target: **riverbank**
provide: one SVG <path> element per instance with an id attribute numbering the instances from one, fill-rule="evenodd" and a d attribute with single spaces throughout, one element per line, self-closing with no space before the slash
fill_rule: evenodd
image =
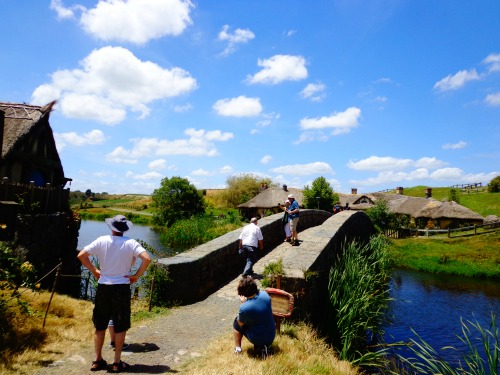
<path id="1" fill-rule="evenodd" d="M 491 232 L 473 236 L 448 238 L 444 237 L 422 237 L 391 240 L 390 253 L 397 267 L 432 273 L 446 274 L 476 278 L 484 278 L 500 280 L 500 254 L 498 250 L 500 246 L 500 229 Z"/>

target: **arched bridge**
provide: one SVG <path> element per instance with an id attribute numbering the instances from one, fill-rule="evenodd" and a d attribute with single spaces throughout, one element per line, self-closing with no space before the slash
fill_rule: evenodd
<path id="1" fill-rule="evenodd" d="M 366 213 L 357 211 L 344 211 L 335 215 L 322 210 L 302 209 L 298 227 L 300 246 L 294 247 L 283 241 L 284 233 L 281 220 L 283 214 L 277 214 L 260 219 L 259 223 L 264 239 L 264 251 L 259 251 L 260 258 L 253 268 L 256 273 L 261 274 L 267 264 L 281 260 L 286 273 L 281 282 L 281 288 L 296 296 L 296 307 L 307 315 L 321 315 L 322 302 L 327 294 L 328 273 L 344 243 L 355 240 L 365 244 L 374 233 L 374 228 Z M 242 229 L 238 229 L 190 250 L 172 257 L 159 259 L 159 265 L 168 268 L 171 283 L 167 289 L 166 299 L 179 304 L 188 304 L 201 301 L 240 275 L 246 261 L 238 255 L 238 238 Z"/>

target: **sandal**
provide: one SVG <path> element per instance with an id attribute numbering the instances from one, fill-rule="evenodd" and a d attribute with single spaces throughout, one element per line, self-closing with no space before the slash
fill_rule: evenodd
<path id="1" fill-rule="evenodd" d="M 128 370 L 130 367 L 130 365 L 120 360 L 121 361 L 117 363 L 113 363 L 113 364 L 110 370 L 108 370 L 108 372 L 113 373 L 119 373 Z"/>
<path id="2" fill-rule="evenodd" d="M 92 365 L 90 371 L 99 371 L 107 368 L 107 362 L 103 359 L 100 360 L 97 360 L 92 362 Z"/>

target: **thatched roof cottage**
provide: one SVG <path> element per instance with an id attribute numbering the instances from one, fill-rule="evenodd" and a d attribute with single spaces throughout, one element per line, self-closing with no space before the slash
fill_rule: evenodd
<path id="1" fill-rule="evenodd" d="M 278 203 L 284 204 L 289 194 L 293 194 L 296 200 L 301 204 L 303 201 L 303 195 L 302 190 L 294 188 L 288 188 L 287 185 L 283 185 L 282 188 L 276 187 L 271 187 L 264 190 L 247 202 L 239 205 L 238 206 L 241 216 L 248 218 L 255 217 L 263 217 L 283 211 L 278 207 Z"/>
<path id="2" fill-rule="evenodd" d="M 56 101 L 54 101 L 42 107 L 24 104 L 0 102 L 0 177 L 7 177 L 10 182 L 29 184 L 32 180 L 36 186 L 45 186 L 48 182 L 54 187 L 63 187 L 70 180 L 64 176 L 64 172 L 49 122 L 50 113 Z"/>

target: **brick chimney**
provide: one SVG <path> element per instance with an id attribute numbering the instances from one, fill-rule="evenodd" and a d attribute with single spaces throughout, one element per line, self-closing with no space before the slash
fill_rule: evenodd
<path id="1" fill-rule="evenodd" d="M 432 188 L 426 188 L 425 191 L 425 197 L 427 198 L 431 198 L 432 196 Z"/>
<path id="2" fill-rule="evenodd" d="M 403 187 L 397 187 L 396 190 L 397 194 L 402 195 L 403 195 L 404 189 Z"/>
<path id="3" fill-rule="evenodd" d="M 351 194 L 356 195 L 357 193 L 357 188 L 351 188 Z"/>

